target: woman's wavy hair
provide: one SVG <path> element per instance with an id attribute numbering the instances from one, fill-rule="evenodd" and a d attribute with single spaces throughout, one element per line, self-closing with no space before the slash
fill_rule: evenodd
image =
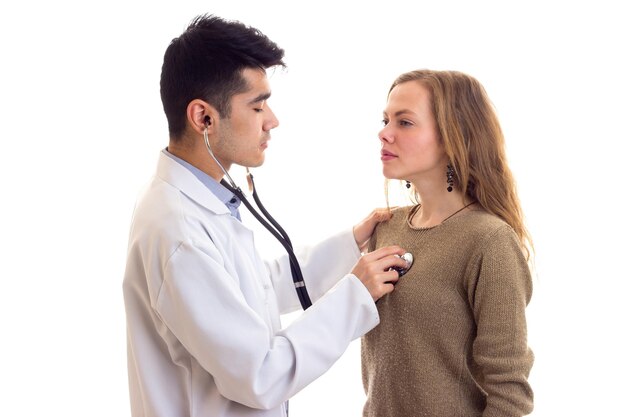
<path id="1" fill-rule="evenodd" d="M 483 87 L 475 78 L 457 71 L 437 71 L 424 69 L 401 74 L 393 83 L 388 93 L 396 86 L 406 82 L 417 81 L 430 92 L 431 107 L 438 128 L 441 141 L 455 173 L 455 184 L 462 192 L 488 212 L 497 216 L 510 225 L 519 238 L 528 261 L 533 250 L 532 240 L 526 226 L 517 193 L 515 181 L 506 161 L 504 136 L 494 108 Z"/>

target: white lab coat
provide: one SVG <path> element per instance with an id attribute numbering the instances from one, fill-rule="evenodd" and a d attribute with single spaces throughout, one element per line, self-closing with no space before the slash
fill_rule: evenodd
<path id="1" fill-rule="evenodd" d="M 299 304 L 291 278 L 287 255 L 273 263 L 264 263 L 255 248 L 253 233 L 230 214 L 227 208 L 188 170 L 162 153 L 154 179 L 137 203 L 130 232 L 127 265 L 123 286 L 127 320 L 128 344 L 128 367 L 132 416 L 152 417 L 286 416 L 284 402 L 327 370 L 343 353 L 351 341 L 361 336 L 378 324 L 378 313 L 370 294 L 354 275 L 345 275 L 358 259 L 359 252 L 350 231 L 329 239 L 301 254 L 299 258 L 313 305 L 288 327 L 281 329 L 279 314 L 294 310 Z"/>

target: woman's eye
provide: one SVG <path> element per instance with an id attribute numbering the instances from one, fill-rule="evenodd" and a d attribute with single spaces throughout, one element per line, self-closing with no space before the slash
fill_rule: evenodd
<path id="1" fill-rule="evenodd" d="M 412 123 L 406 120 L 401 120 L 400 122 L 399 120 L 399 125 L 404 127 L 408 126 L 412 126 Z"/>
<path id="2" fill-rule="evenodd" d="M 388 120 L 384 119 L 382 121 L 381 119 L 381 123 L 384 127 L 385 126 L 390 122 Z"/>

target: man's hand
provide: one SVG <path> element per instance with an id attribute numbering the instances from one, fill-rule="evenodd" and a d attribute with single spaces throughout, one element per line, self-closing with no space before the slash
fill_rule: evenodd
<path id="1" fill-rule="evenodd" d="M 399 273 L 395 270 L 390 268 L 394 267 L 405 268 L 408 266 L 406 261 L 398 256 L 403 255 L 406 251 L 398 246 L 391 246 L 378 249 L 362 256 L 354 267 L 351 272 L 363 283 L 370 293 L 375 302 L 384 295 L 393 291 L 395 282 L 399 279 Z"/>
<path id="2" fill-rule="evenodd" d="M 361 252 L 364 252 L 371 236 L 376 226 L 380 222 L 389 220 L 392 216 L 391 210 L 387 208 L 379 208 L 374 210 L 362 221 L 353 227 L 353 232 L 355 240 Z"/>

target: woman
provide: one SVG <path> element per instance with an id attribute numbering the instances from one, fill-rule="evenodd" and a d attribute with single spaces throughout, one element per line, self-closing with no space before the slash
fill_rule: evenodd
<path id="1" fill-rule="evenodd" d="M 532 281 L 528 265 L 532 244 L 525 226 L 512 175 L 506 163 L 503 134 L 493 108 L 481 84 L 472 77 L 459 72 L 420 70 L 401 75 L 391 86 L 384 115 L 384 126 L 379 134 L 384 177 L 407 181 L 418 204 L 395 210 L 392 219 L 379 225 L 370 243 L 370 250 L 392 244 L 401 246 L 414 255 L 414 264 L 398 282 L 395 291 L 379 300 L 380 324 L 365 336 L 362 343 L 362 371 L 367 397 L 363 416 L 427 416 L 431 417 L 520 416 L 530 413 L 533 406 L 533 394 L 527 380 L 533 361 L 532 351 L 527 347 L 525 309 L 531 297 Z"/>

